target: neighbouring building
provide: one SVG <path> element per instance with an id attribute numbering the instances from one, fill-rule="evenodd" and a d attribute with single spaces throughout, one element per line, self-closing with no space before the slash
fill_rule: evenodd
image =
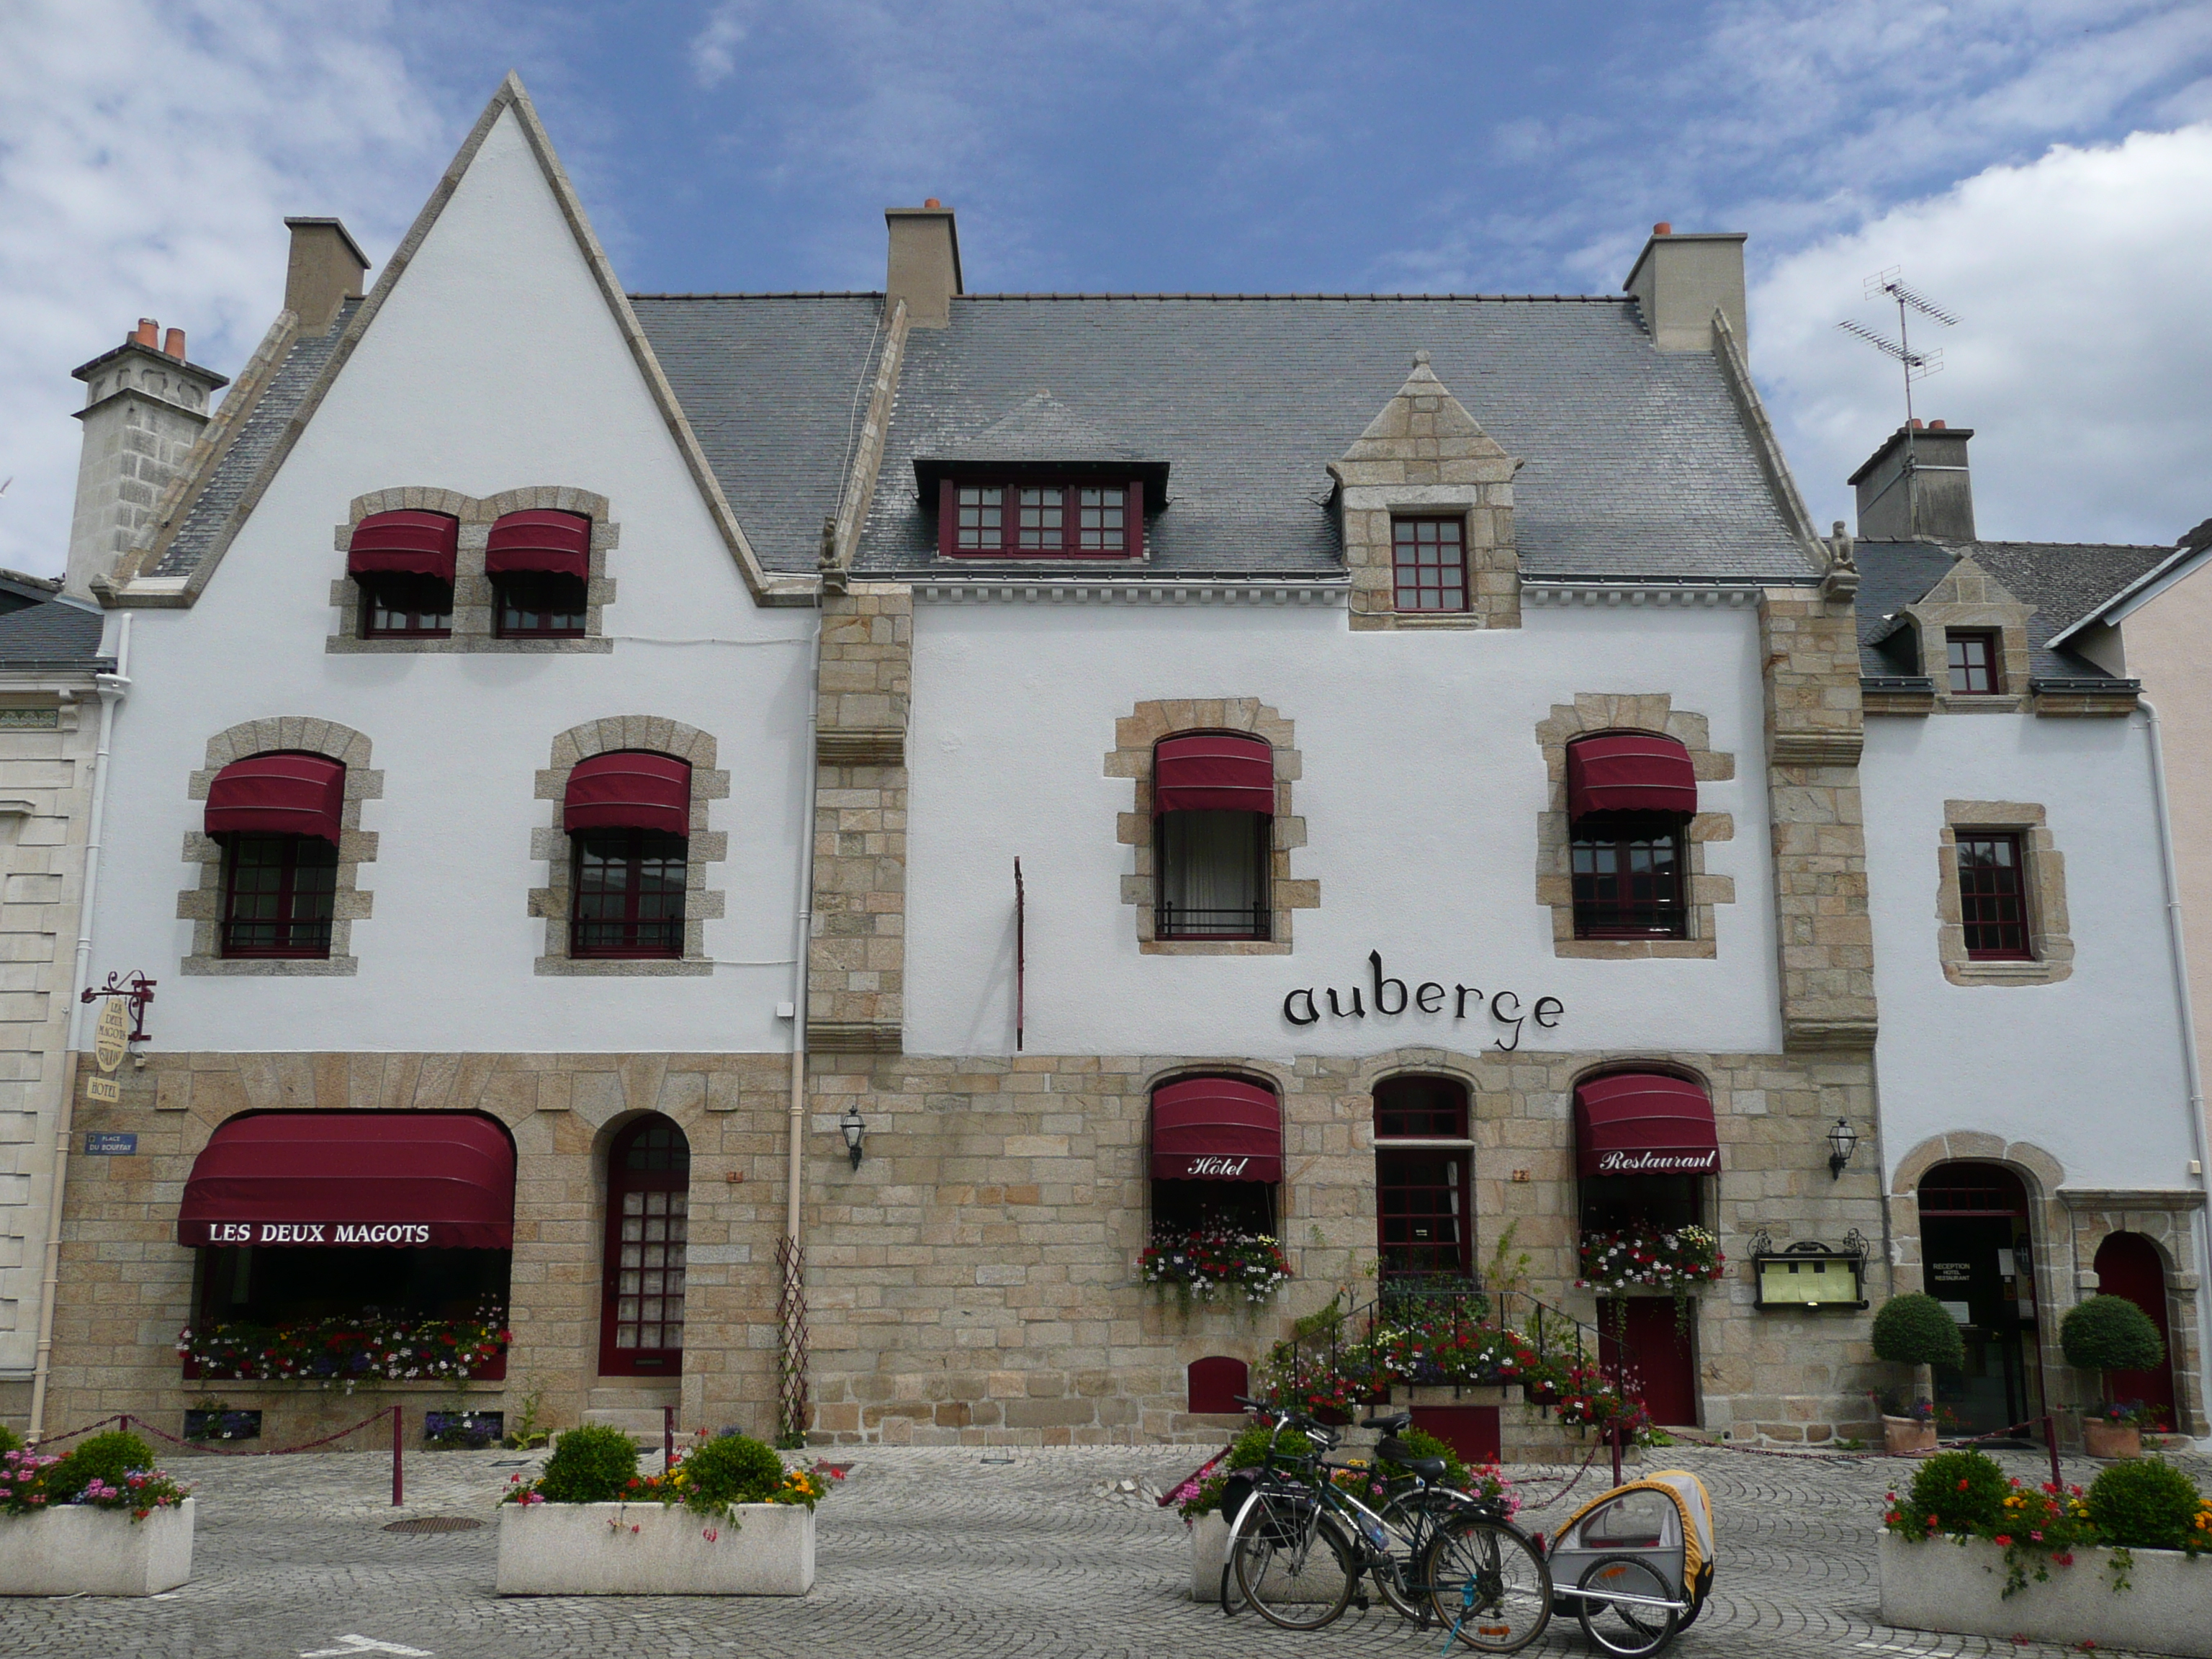
<path id="1" fill-rule="evenodd" d="M 2177 975 L 2150 860 L 2158 817 L 2131 683 L 2071 666 L 1969 721 L 1898 664 L 1858 591 L 1896 562 L 1928 627 L 1969 626 L 1951 550 L 1815 533 L 1746 368 L 1741 236 L 1654 231 L 1619 295 L 969 295 L 949 209 L 893 210 L 884 293 L 625 295 L 517 82 L 506 84 L 376 283 L 335 221 L 297 221 L 288 306 L 149 537 L 87 579 L 142 690 L 118 716 L 91 969 L 142 967 L 161 988 L 118 1102 L 76 1101 L 80 1131 L 137 1136 L 131 1156 L 70 1156 L 49 1417 L 179 1413 L 211 1394 L 287 1434 L 362 1406 L 308 1383 L 228 1379 L 207 1333 L 499 1315 L 514 1332 L 501 1364 L 468 1384 L 400 1383 L 411 1403 L 648 1425 L 801 1426 L 818 1440 L 1038 1443 L 1207 1437 L 1292 1319 L 1418 1283 L 1494 1311 L 1539 1302 L 1634 1366 L 1661 1419 L 1799 1444 L 1872 1431 L 1867 1307 L 1922 1276 L 1927 1168 L 1949 1157 L 2023 1171 L 2028 1300 L 2046 1334 L 2080 1286 L 2068 1263 L 2119 1194 L 2167 1192 L 2185 1154 Z M 2007 966 L 1960 934 L 1960 849 L 2010 835 L 2039 895 L 2100 834 L 2128 856 L 2076 858 L 2069 922 L 2042 905 Z M 1217 1231 L 1278 1237 L 1292 1278 L 1261 1302 L 1188 1299 L 1143 1277 L 1146 1246 Z M 1694 1227 L 1717 1234 L 1728 1268 L 1686 1301 L 1589 1289 L 1590 1241 Z M 2071 1133 L 2125 1050 L 2130 1137 Z M 2154 1228 L 2179 1296 L 2194 1247 Z M 2175 1398 L 2202 1413 L 2195 1348 Z"/>

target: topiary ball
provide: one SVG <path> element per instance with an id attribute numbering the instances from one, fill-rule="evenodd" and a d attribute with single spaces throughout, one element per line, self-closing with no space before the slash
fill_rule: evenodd
<path id="1" fill-rule="evenodd" d="M 69 1453 L 48 1473 L 46 1485 L 50 1504 L 71 1502 L 96 1479 L 119 1490 L 128 1472 L 151 1470 L 155 1463 L 154 1455 L 143 1438 L 128 1431 L 113 1431 L 90 1437 Z"/>
<path id="2" fill-rule="evenodd" d="M 1243 1431 L 1232 1443 L 1224 1468 L 1232 1470 L 1259 1467 L 1265 1462 L 1273 1431 L 1271 1424 L 1256 1424 Z M 1311 1455 L 1314 1448 L 1309 1437 L 1297 1430 L 1285 1429 L 1274 1443 L 1277 1455 L 1281 1458 L 1301 1458 Z"/>
<path id="3" fill-rule="evenodd" d="M 1878 1311 L 1873 1324 L 1872 1338 L 1875 1352 L 1879 1358 L 1894 1364 L 1959 1366 L 1964 1364 L 1963 1344 L 1957 1324 L 1935 1297 L 1914 1291 L 1893 1297 Z"/>
<path id="4" fill-rule="evenodd" d="M 2097 1476 L 2085 1498 L 2091 1518 L 2106 1544 L 2123 1547 L 2172 1549 L 2182 1548 L 2193 1526 L 2202 1498 L 2190 1477 L 2157 1458 L 2112 1463 Z"/>
<path id="5" fill-rule="evenodd" d="M 685 1476 L 685 1503 L 695 1509 L 715 1513 L 732 1504 L 765 1503 L 783 1483 L 785 1467 L 775 1449 L 763 1442 L 740 1435 L 726 1435 L 698 1447 L 684 1460 L 680 1470 Z"/>
<path id="6" fill-rule="evenodd" d="M 1998 1464 L 1978 1450 L 1942 1452 L 1927 1459 L 1917 1473 L 1911 1489 L 1907 1513 L 1919 1522 L 1932 1516 L 1936 1530 L 1957 1533 L 1996 1524 L 2011 1485 Z"/>
<path id="7" fill-rule="evenodd" d="M 550 1503 L 600 1503 L 617 1501 L 636 1474 L 638 1450 L 628 1433 L 606 1425 L 585 1425 L 559 1436 L 538 1486 L 538 1492 Z"/>
<path id="8" fill-rule="evenodd" d="M 2149 1369 L 2163 1362 L 2166 1352 L 2154 1322 L 2137 1305 L 2124 1297 L 2108 1294 L 2092 1297 L 2069 1311 L 2061 1324 L 2061 1346 L 2069 1364 L 2082 1370 L 2103 1372 Z"/>

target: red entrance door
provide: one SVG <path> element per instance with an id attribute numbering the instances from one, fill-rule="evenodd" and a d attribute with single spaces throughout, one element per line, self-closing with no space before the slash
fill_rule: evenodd
<path id="1" fill-rule="evenodd" d="M 1699 1422 L 1695 1351 L 1696 1302 L 1689 1302 L 1679 1323 L 1672 1297 L 1631 1297 L 1600 1304 L 1600 1362 L 1609 1376 L 1625 1362 L 1629 1392 L 1640 1395 L 1653 1420 L 1662 1425 L 1696 1426 Z"/>
<path id="2" fill-rule="evenodd" d="M 663 1116 L 645 1117 L 619 1133 L 610 1150 L 607 1224 L 604 1249 L 600 1375 L 674 1377 L 682 1370 L 689 1172 L 688 1142 L 678 1127 Z"/>
<path id="3" fill-rule="evenodd" d="M 2112 1373 L 2106 1380 L 2112 1401 L 2123 1403 L 2137 1401 L 2148 1407 L 2163 1410 L 2166 1427 L 2177 1427 L 2171 1340 L 2167 1315 L 2167 1293 L 2162 1262 L 2154 1245 L 2142 1234 L 2122 1232 L 2110 1235 L 2100 1244 L 2094 1263 L 2101 1292 L 2121 1297 L 2135 1304 L 2149 1317 L 2166 1346 L 2167 1362 L 2151 1370 Z"/>

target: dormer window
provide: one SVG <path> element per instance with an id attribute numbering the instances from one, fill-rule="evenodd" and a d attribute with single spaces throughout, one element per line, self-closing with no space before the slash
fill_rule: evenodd
<path id="1" fill-rule="evenodd" d="M 939 551 L 943 556 L 981 558 L 1133 558 L 1142 556 L 1142 483 L 1136 481 L 947 478 L 939 486 Z"/>
<path id="2" fill-rule="evenodd" d="M 349 541 L 348 570 L 362 596 L 362 635 L 366 638 L 443 638 L 450 634 L 459 524 L 450 514 L 407 510 L 377 514 L 362 519 L 354 528 Z"/>

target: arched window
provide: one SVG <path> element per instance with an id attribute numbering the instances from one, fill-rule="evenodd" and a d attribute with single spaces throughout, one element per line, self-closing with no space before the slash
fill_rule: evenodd
<path id="1" fill-rule="evenodd" d="M 564 805 L 563 824 L 574 841 L 570 955 L 577 958 L 678 957 L 683 953 L 690 814 L 691 767 L 684 760 L 643 750 L 613 750 L 585 759 L 570 774 Z"/>
<path id="2" fill-rule="evenodd" d="M 604 1259 L 599 1373 L 616 1376 L 676 1376 L 682 1370 L 690 1157 L 687 1139 L 678 1124 L 653 1114 L 641 1118 L 618 1133 L 609 1151 L 607 1218 Z"/>
<path id="3" fill-rule="evenodd" d="M 1274 1091 L 1263 1085 L 1234 1077 L 1193 1077 L 1176 1079 L 1156 1088 L 1152 1097 L 1151 1160 L 1153 1238 L 1156 1243 L 1212 1230 L 1271 1235 L 1276 1232 L 1275 1196 L 1282 1172 L 1280 1103 Z"/>
<path id="4" fill-rule="evenodd" d="M 1376 1085 L 1374 1098 L 1378 1240 L 1382 1272 L 1386 1279 L 1468 1278 L 1473 1270 L 1472 1153 L 1468 1142 L 1469 1100 L 1466 1086 L 1455 1079 L 1431 1076 L 1403 1076 L 1387 1079 Z"/>
<path id="5" fill-rule="evenodd" d="M 488 535 L 485 569 L 494 588 L 495 634 L 501 638 L 582 637 L 586 629 L 592 521 L 581 514 L 551 509 L 531 509 L 506 514 L 497 520 Z"/>
<path id="6" fill-rule="evenodd" d="M 1155 938 L 1266 940 L 1270 935 L 1269 875 L 1275 802 L 1273 750 L 1266 740 L 1237 733 L 1186 733 L 1164 739 L 1156 747 L 1154 759 L 1155 866 L 1158 873 Z"/>
<path id="7" fill-rule="evenodd" d="M 1686 829 L 1697 809 L 1694 773 L 1686 746 L 1671 738 L 1644 732 L 1586 736 L 1566 750 L 1575 934 L 1579 939 L 1684 938 L 1686 934 L 1688 908 Z"/>
<path id="8" fill-rule="evenodd" d="M 326 958 L 330 954 L 345 782 L 345 766 L 322 755 L 277 751 L 254 756 L 222 768 L 210 784 L 204 821 L 206 833 L 222 847 L 221 949 L 224 957 Z"/>
<path id="9" fill-rule="evenodd" d="M 2026 1188 L 2013 1170 L 2001 1164 L 1960 1161 L 1938 1164 L 1922 1177 L 1917 1194 L 1924 1285 L 1960 1326 L 1966 1362 L 1961 1368 L 1935 1367 L 1936 1402 L 1969 1435 L 1989 1433 L 2044 1414 L 2039 1309 L 2031 1211 Z"/>
<path id="10" fill-rule="evenodd" d="M 451 514 L 401 509 L 368 515 L 356 525 L 349 541 L 348 571 L 362 594 L 362 637 L 447 637 L 451 632 L 459 524 Z"/>

